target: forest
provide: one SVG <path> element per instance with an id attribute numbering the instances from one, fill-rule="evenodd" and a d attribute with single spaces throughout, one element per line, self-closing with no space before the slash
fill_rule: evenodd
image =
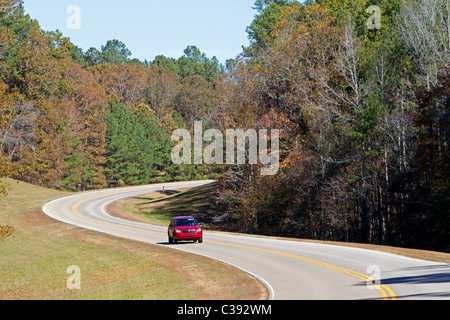
<path id="1" fill-rule="evenodd" d="M 450 252 L 449 166 L 450 72 L 450 0 L 255 0 L 255 19 L 247 29 L 251 44 L 223 65 L 214 57 L 210 59 L 195 46 L 188 46 L 180 59 L 158 56 L 152 61 L 132 59 L 130 50 L 119 39 L 110 40 L 104 46 L 83 51 L 58 31 L 44 31 L 37 22 L 25 14 L 21 0 L 0 0 L 0 175 L 55 189 L 77 191 L 161 182 L 216 178 L 219 183 L 210 200 L 217 213 L 211 221 L 222 230 L 312 239 L 379 244 Z M 203 121 L 203 129 L 280 129 L 280 170 L 273 176 L 260 175 L 260 165 L 175 165 L 169 157 L 174 145 L 170 134 L 181 127 L 192 131 L 195 121 Z M 368 27 L 375 13 L 367 9 L 372 6 L 379 8 L 379 27 Z M 0 182 L 0 194 L 8 193 L 8 183 Z"/>

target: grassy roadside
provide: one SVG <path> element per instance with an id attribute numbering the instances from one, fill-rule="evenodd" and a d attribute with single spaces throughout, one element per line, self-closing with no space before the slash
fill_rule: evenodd
<path id="1" fill-rule="evenodd" d="M 123 218 L 160 225 L 168 225 L 171 218 L 175 216 L 192 215 L 207 223 L 211 220 L 212 210 L 209 204 L 208 198 L 215 186 L 213 184 L 189 190 L 180 190 L 180 193 L 171 195 L 169 198 L 161 199 L 161 194 L 151 194 L 129 199 L 124 199 L 109 206 L 108 211 L 112 214 Z M 318 243 L 331 245 L 335 245 L 375 250 L 409 257 L 419 259 L 444 263 L 450 263 L 450 254 L 430 251 L 375 245 L 351 243 L 334 242 L 330 242 L 289 238 L 286 240 Z M 279 237 L 276 239 L 287 239 Z"/>
<path id="2" fill-rule="evenodd" d="M 23 183 L 12 182 L 13 188 L 7 197 L 0 198 L 0 225 L 12 225 L 15 229 L 13 236 L 0 240 L 0 300 L 120 300 L 124 299 L 143 300 L 156 300 L 263 299 L 267 298 L 266 291 L 260 283 L 246 274 L 220 262 L 154 245 L 147 244 L 106 235 L 63 224 L 44 215 L 41 210 L 42 206 L 49 201 L 70 194 L 38 187 Z M 67 268 L 73 264 L 81 268 L 81 290 L 68 290 L 66 283 L 70 275 L 66 273 Z"/>
<path id="3" fill-rule="evenodd" d="M 107 210 L 111 214 L 115 216 L 156 225 L 164 226 L 168 226 L 170 221 L 173 217 L 186 215 L 189 216 L 194 216 L 209 227 L 209 223 L 214 213 L 209 201 L 209 195 L 216 187 L 216 183 L 215 183 L 191 189 L 181 189 L 174 191 L 170 191 L 163 194 L 159 192 L 152 193 L 137 197 L 120 200 L 108 206 Z"/>

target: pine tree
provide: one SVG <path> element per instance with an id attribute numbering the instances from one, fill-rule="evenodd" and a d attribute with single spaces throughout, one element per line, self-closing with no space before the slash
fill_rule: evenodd
<path id="1" fill-rule="evenodd" d="M 110 110 L 107 119 L 107 131 L 106 136 L 107 144 L 107 160 L 105 166 L 105 173 L 106 173 L 109 187 L 128 185 L 136 185 L 141 183 L 145 178 L 143 173 L 142 148 L 144 133 L 142 127 L 138 122 L 136 117 L 133 112 L 120 105 L 116 99 L 110 103 Z"/>

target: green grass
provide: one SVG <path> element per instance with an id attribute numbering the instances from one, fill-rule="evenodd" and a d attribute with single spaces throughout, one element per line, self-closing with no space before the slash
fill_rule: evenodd
<path id="1" fill-rule="evenodd" d="M 167 226 L 172 218 L 178 216 L 194 216 L 200 221 L 207 225 L 211 222 L 211 217 L 215 214 L 214 209 L 210 200 L 212 192 L 217 188 L 217 183 L 213 183 L 207 185 L 191 189 L 187 191 L 171 193 L 165 196 L 155 193 L 138 197 L 132 198 L 123 205 L 124 212 L 131 213 L 142 221 L 157 225 Z"/>
<path id="2" fill-rule="evenodd" d="M 181 252 L 164 247 L 119 238 L 67 225 L 49 218 L 42 213 L 41 208 L 46 202 L 71 194 L 38 187 L 23 183 L 13 183 L 12 190 L 7 197 L 0 198 L 0 225 L 12 225 L 16 230 L 12 236 L 0 240 L 0 300 L 73 300 L 111 300 L 115 299 L 154 300 L 252 299 L 261 297 L 261 285 L 254 279 L 245 274 L 217 261 Z M 81 290 L 68 290 L 66 283 L 70 275 L 66 273 L 67 268 L 73 265 L 79 266 L 81 270 Z M 187 280 L 180 282 L 180 277 Z"/>
<path id="3" fill-rule="evenodd" d="M 215 213 L 214 206 L 210 201 L 211 195 L 217 187 L 217 183 L 214 183 L 186 191 L 173 194 L 165 198 L 160 194 L 152 194 L 141 197 L 126 199 L 116 205 L 115 210 L 125 214 L 125 218 L 134 219 L 145 222 L 158 225 L 167 226 L 173 217 L 178 216 L 192 215 L 205 224 L 203 228 L 218 231 L 216 227 L 210 224 L 211 220 Z M 332 242 L 302 239 L 287 239 L 287 240 L 319 243 L 324 244 L 332 244 L 342 246 L 355 247 L 372 250 L 376 250 L 410 257 L 420 259 L 446 263 L 450 263 L 450 254 L 437 252 L 399 248 L 384 246 L 352 243 Z"/>

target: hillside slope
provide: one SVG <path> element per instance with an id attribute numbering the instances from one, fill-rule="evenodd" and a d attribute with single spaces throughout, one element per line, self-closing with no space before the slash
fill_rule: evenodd
<path id="1" fill-rule="evenodd" d="M 0 225 L 13 225 L 17 231 L 10 237 L 0 241 L 0 270 L 0 300 L 42 300 L 64 300 L 77 299 L 86 300 L 99 299 L 168 300 L 251 299 L 259 297 L 259 284 L 246 274 L 224 264 L 201 257 L 179 252 L 166 248 L 118 238 L 85 230 L 57 222 L 41 213 L 41 208 L 46 202 L 71 194 L 38 187 L 24 183 L 11 182 L 13 187 L 8 196 L 0 199 Z M 67 268 L 73 264 L 81 268 L 82 290 L 69 291 L 66 284 L 70 275 L 66 273 Z M 239 289 L 230 293 L 226 289 L 231 285 Z M 182 283 L 178 281 L 182 274 L 188 281 Z M 184 268 L 175 268 L 182 263 Z M 189 269 L 189 273 L 184 272 L 185 268 Z M 189 289 L 185 283 L 189 283 Z"/>

